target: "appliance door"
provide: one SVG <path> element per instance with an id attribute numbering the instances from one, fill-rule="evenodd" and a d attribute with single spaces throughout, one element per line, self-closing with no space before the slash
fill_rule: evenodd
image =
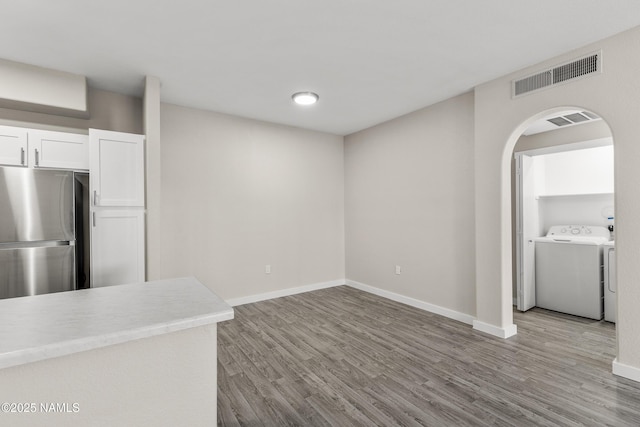
<path id="1" fill-rule="evenodd" d="M 34 246 L 10 247 L 3 245 L 0 249 L 0 299 L 14 297 L 29 296 L 47 293 L 66 291 L 75 289 L 75 276 L 74 253 L 75 247 L 67 242 L 52 242 L 45 246 Z"/>
<path id="2" fill-rule="evenodd" d="M 75 240 L 74 233 L 73 172 L 67 171 L 38 170 L 22 168 L 0 167 L 0 243 L 17 242 L 56 241 L 70 241 Z"/>
<path id="3" fill-rule="evenodd" d="M 553 241 L 538 239 L 536 242 L 535 253 L 536 301 L 538 307 L 565 313 L 600 320 L 603 316 L 603 288 L 601 280 L 602 247 L 594 244 L 572 242 L 568 243 L 553 238 Z"/>

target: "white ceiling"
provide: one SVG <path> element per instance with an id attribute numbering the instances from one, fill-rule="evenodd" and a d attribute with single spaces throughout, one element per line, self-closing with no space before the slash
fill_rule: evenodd
<path id="1" fill-rule="evenodd" d="M 640 24 L 640 0 L 538 0 L 532 1 L 496 0 L 176 0 L 21 0 L 4 2 L 0 30 L 0 57 L 12 60 L 87 75 L 91 86 L 123 93 L 141 95 L 143 75 L 154 75 L 162 79 L 162 101 L 343 135 L 357 131 L 467 91 L 484 82 L 633 27 Z M 308 90 L 318 92 L 321 101 L 313 107 L 299 108 L 290 101 L 291 93 Z"/>

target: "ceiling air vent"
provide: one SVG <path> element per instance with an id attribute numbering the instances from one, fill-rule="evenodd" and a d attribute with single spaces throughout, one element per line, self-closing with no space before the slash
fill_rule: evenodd
<path id="1" fill-rule="evenodd" d="M 533 123 L 523 132 L 524 135 L 529 136 L 543 132 L 555 130 L 559 128 L 573 126 L 588 123 L 595 121 L 600 120 L 600 117 L 593 113 L 587 111 L 571 109 L 558 112 L 552 116 L 548 116 Z"/>
<path id="2" fill-rule="evenodd" d="M 567 125 L 575 124 L 598 119 L 600 118 L 595 114 L 583 111 L 564 115 L 547 119 L 547 121 L 559 127 Z"/>
<path id="3" fill-rule="evenodd" d="M 515 97 L 574 79 L 596 73 L 601 72 L 601 51 L 581 58 L 574 61 L 556 66 L 521 79 L 512 81 L 512 96 Z"/>
<path id="4" fill-rule="evenodd" d="M 572 122 L 562 117 L 554 117 L 556 118 L 547 119 L 547 121 L 552 123 L 559 127 L 567 125 L 572 124 Z"/>

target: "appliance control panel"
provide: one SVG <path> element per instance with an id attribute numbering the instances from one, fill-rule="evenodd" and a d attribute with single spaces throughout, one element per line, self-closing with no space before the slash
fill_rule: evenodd
<path id="1" fill-rule="evenodd" d="M 550 227 L 547 236 L 572 236 L 595 237 L 604 237 L 609 238 L 610 234 L 609 230 L 604 226 L 573 225 L 559 225 Z"/>

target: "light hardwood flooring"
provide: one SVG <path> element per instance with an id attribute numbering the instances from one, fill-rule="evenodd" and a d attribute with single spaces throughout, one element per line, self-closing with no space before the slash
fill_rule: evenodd
<path id="1" fill-rule="evenodd" d="M 514 312 L 519 334 L 505 341 L 476 331 L 468 325 L 341 285 L 333 288 L 236 307 L 235 320 L 218 324 L 218 425 L 275 426 L 393 426 L 397 425 L 462 426 L 468 425 L 515 426 L 640 426 L 640 384 L 612 375 L 611 363 L 615 355 L 615 325 L 536 309 L 526 313 Z"/>

